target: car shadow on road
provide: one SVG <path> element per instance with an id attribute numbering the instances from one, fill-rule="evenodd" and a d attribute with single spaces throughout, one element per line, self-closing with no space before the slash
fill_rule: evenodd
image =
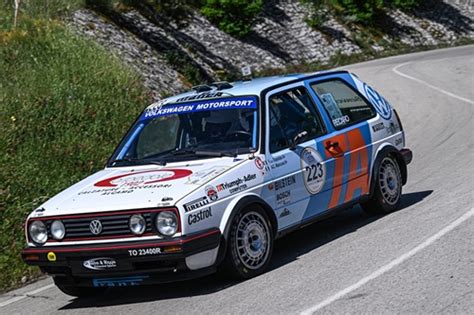
<path id="1" fill-rule="evenodd" d="M 358 205 L 337 215 L 294 232 L 278 240 L 275 245 L 270 271 L 277 269 L 295 260 L 302 255 L 316 249 L 341 237 L 356 231 L 362 227 L 380 219 L 385 216 L 368 216 Z M 241 282 L 232 281 L 219 274 L 215 274 L 196 280 L 192 280 L 163 285 L 121 288 L 110 290 L 100 297 L 72 299 L 69 304 L 63 306 L 59 310 L 97 307 L 101 307 L 121 305 L 197 296 L 211 294 L 229 288 Z M 422 201 L 434 192 L 431 190 L 409 193 L 403 195 L 399 212 Z"/>

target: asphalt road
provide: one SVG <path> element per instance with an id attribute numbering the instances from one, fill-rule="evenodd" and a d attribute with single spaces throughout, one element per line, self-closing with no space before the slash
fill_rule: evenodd
<path id="1" fill-rule="evenodd" d="M 474 45 L 456 48 L 398 56 L 347 67 L 382 92 L 398 110 L 406 131 L 407 144 L 414 152 L 414 160 L 409 167 L 409 181 L 405 187 L 401 210 L 382 217 L 369 217 L 356 207 L 338 216 L 296 232 L 277 242 L 271 270 L 263 275 L 245 282 L 236 283 L 214 276 L 182 283 L 120 290 L 96 298 L 80 300 L 67 296 L 51 285 L 52 280 L 46 279 L 0 296 L 0 314 L 65 313 L 171 313 L 175 314 L 230 313 L 356 313 L 474 313 L 474 217 L 473 202 L 474 156 L 473 117 L 474 95 Z"/>

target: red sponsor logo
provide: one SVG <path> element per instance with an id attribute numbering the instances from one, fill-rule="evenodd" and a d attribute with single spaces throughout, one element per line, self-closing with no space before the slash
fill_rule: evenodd
<path id="1" fill-rule="evenodd" d="M 182 169 L 164 169 L 160 170 L 156 170 L 137 172 L 130 173 L 119 175 L 102 180 L 94 184 L 94 186 L 99 187 L 110 187 L 127 186 L 131 187 L 136 186 L 141 186 L 161 182 L 179 179 L 188 176 L 192 174 L 192 170 Z"/>
<path id="2" fill-rule="evenodd" d="M 205 187 L 205 190 L 208 197 L 211 201 L 216 201 L 218 199 L 218 195 L 216 190 L 213 186 L 209 185 Z"/>
<path id="3" fill-rule="evenodd" d="M 265 165 L 264 166 L 264 162 L 259 158 L 256 158 L 255 160 L 255 164 L 258 169 L 263 169 Z"/>

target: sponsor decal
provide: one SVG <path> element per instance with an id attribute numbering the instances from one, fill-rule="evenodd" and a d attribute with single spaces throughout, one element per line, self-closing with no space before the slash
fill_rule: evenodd
<path id="1" fill-rule="evenodd" d="M 223 92 L 219 91 L 220 92 L 206 92 L 195 95 L 188 96 L 177 99 L 176 102 L 182 102 L 200 99 L 203 99 L 221 97 L 223 94 Z"/>
<path id="2" fill-rule="evenodd" d="M 255 179 L 256 179 L 257 175 L 255 174 L 248 174 L 242 178 L 240 177 L 230 182 L 226 182 L 218 185 L 216 187 L 218 192 L 229 190 L 229 193 L 233 193 L 244 190 L 248 187 L 246 183 Z"/>
<path id="3" fill-rule="evenodd" d="M 214 186 L 209 185 L 205 187 L 205 191 L 208 198 L 212 201 L 216 201 L 218 199 L 218 195 L 216 190 Z"/>
<path id="4" fill-rule="evenodd" d="M 136 286 L 141 285 L 142 282 L 150 276 L 147 275 L 138 275 L 140 276 L 122 277 L 109 278 L 97 279 L 93 279 L 91 284 L 95 287 L 115 287 Z"/>
<path id="5" fill-rule="evenodd" d="M 303 177 L 306 189 L 311 194 L 315 194 L 319 192 L 323 187 L 325 182 L 326 172 L 326 168 L 324 164 L 321 156 L 314 148 L 310 147 L 306 147 L 301 154 L 301 167 L 304 171 L 303 173 Z"/>
<path id="6" fill-rule="evenodd" d="M 257 98 L 254 96 L 241 96 L 237 97 L 229 97 L 216 100 L 205 100 L 182 104 L 177 104 L 155 107 L 150 107 L 146 109 L 140 117 L 140 121 L 171 115 L 192 113 L 196 112 L 220 110 L 231 109 L 246 109 L 248 108 L 253 109 L 257 108 Z"/>
<path id="7" fill-rule="evenodd" d="M 161 100 L 160 100 L 152 104 L 147 107 L 147 110 L 153 110 L 159 108 L 164 105 L 168 103 L 169 103 L 169 99 L 163 99 Z"/>
<path id="8" fill-rule="evenodd" d="M 291 212 L 288 208 L 284 208 L 284 210 L 280 213 L 279 217 L 281 218 L 287 216 L 291 214 Z"/>
<path id="9" fill-rule="evenodd" d="M 292 185 L 296 183 L 296 175 L 290 175 L 290 176 L 280 179 L 274 182 L 274 186 L 276 191 L 283 189 Z"/>
<path id="10" fill-rule="evenodd" d="M 332 120 L 333 119 L 337 119 L 337 118 L 342 116 L 342 113 L 339 108 L 332 94 L 330 93 L 324 93 L 326 94 L 321 94 L 320 97 Z"/>
<path id="11" fill-rule="evenodd" d="M 131 187 L 142 186 L 156 183 L 166 181 L 174 180 L 186 177 L 192 174 L 192 170 L 182 169 L 164 169 L 160 170 L 156 170 L 129 173 L 116 176 L 102 180 L 94 184 L 94 186 L 99 187 L 108 187 L 127 186 Z"/>
<path id="12" fill-rule="evenodd" d="M 207 196 L 204 196 L 197 199 L 183 205 L 185 212 L 193 211 L 206 205 L 209 204 L 209 200 Z"/>
<path id="13" fill-rule="evenodd" d="M 57 259 L 56 254 L 53 252 L 49 252 L 48 251 L 47 256 L 48 261 L 53 262 L 55 262 Z"/>
<path id="14" fill-rule="evenodd" d="M 213 166 L 213 167 L 203 170 L 198 171 L 189 176 L 185 184 L 196 185 L 201 185 L 205 183 L 211 179 L 216 177 L 221 174 L 225 172 L 228 168 L 227 166 Z"/>
<path id="15" fill-rule="evenodd" d="M 143 256 L 156 255 L 161 254 L 161 248 L 157 247 L 153 248 L 137 249 L 128 250 L 130 258 L 131 257 Z"/>
<path id="16" fill-rule="evenodd" d="M 206 219 L 210 218 L 212 215 L 211 207 L 206 209 L 201 210 L 198 212 L 189 214 L 188 219 L 188 224 L 191 225 L 199 222 Z"/>
<path id="17" fill-rule="evenodd" d="M 338 127 L 346 124 L 350 122 L 350 119 L 348 115 L 345 115 L 340 117 L 332 119 L 332 121 L 335 127 Z"/>
<path id="18" fill-rule="evenodd" d="M 360 128 L 355 128 L 346 132 L 347 142 L 349 146 L 346 150 L 351 152 L 351 156 L 343 156 L 336 159 L 334 167 L 334 172 L 330 175 L 334 178 L 330 192 L 331 196 L 326 208 L 330 209 L 352 200 L 357 196 L 363 195 L 369 193 L 369 167 L 371 160 L 371 155 L 370 136 L 366 139 L 363 134 L 370 133 L 369 127 L 365 126 Z M 337 141 L 340 135 L 331 138 L 325 141 Z"/>
<path id="19" fill-rule="evenodd" d="M 388 101 L 372 88 L 366 84 L 364 83 L 363 87 L 366 95 L 368 99 L 372 104 L 381 117 L 387 120 L 391 118 L 392 112 L 391 107 Z"/>
<path id="20" fill-rule="evenodd" d="M 255 160 L 255 164 L 257 168 L 261 170 L 264 169 L 265 165 L 263 161 L 258 157 Z"/>
<path id="21" fill-rule="evenodd" d="M 102 257 L 100 258 L 96 258 L 87 260 L 83 262 L 83 266 L 86 268 L 93 270 L 101 270 L 112 269 L 117 267 L 117 263 L 115 259 L 106 257 Z"/>
<path id="22" fill-rule="evenodd" d="M 142 186 L 130 187 L 125 186 L 110 188 L 105 188 L 86 190 L 79 193 L 78 195 L 86 195 L 93 194 L 108 195 L 125 194 L 132 193 L 138 190 L 145 190 L 161 188 L 169 188 L 173 186 L 170 184 L 153 184 L 151 185 Z"/>
<path id="23" fill-rule="evenodd" d="M 277 205 L 282 206 L 280 205 L 285 205 L 291 202 L 291 192 L 292 191 L 288 190 L 276 194 L 276 201 Z"/>
<path id="24" fill-rule="evenodd" d="M 173 186 L 168 183 L 161 183 L 186 177 L 192 175 L 192 171 L 185 169 L 161 169 L 163 170 L 158 170 L 135 172 L 114 176 L 100 181 L 93 185 L 98 188 L 85 190 L 78 193 L 78 195 L 86 195 L 95 194 L 106 195 L 127 194 L 139 190 L 165 188 L 169 188 Z"/>
<path id="25" fill-rule="evenodd" d="M 89 228 L 92 234 L 97 235 L 99 235 L 102 231 L 103 229 L 101 221 L 97 220 L 92 220 L 89 225 Z"/>
<path id="26" fill-rule="evenodd" d="M 398 129 L 393 122 L 390 122 L 389 126 L 387 126 L 387 133 L 390 134 L 395 134 L 398 130 Z"/>
<path id="27" fill-rule="evenodd" d="M 285 166 L 288 162 L 286 159 L 285 155 L 280 155 L 268 160 L 267 159 L 264 163 L 266 172 L 267 171 L 271 171 L 270 170 Z"/>
<path id="28" fill-rule="evenodd" d="M 336 100 L 337 104 L 355 103 L 363 101 L 358 95 L 353 96 L 355 97 L 341 98 Z"/>
<path id="29" fill-rule="evenodd" d="M 381 123 L 378 123 L 372 126 L 372 130 L 375 132 L 377 132 L 381 130 L 385 129 L 385 126 L 383 122 L 379 122 Z"/>

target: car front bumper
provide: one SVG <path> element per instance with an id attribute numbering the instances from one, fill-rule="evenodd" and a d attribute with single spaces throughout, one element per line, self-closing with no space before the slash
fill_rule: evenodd
<path id="1" fill-rule="evenodd" d="M 97 244 L 85 246 L 81 245 L 73 246 L 29 247 L 23 250 L 22 257 L 27 264 L 38 266 L 45 272 L 55 277 L 56 283 L 63 282 L 70 285 L 99 287 L 108 286 L 122 286 L 169 282 L 178 281 L 201 276 L 214 272 L 221 238 L 220 229 L 212 229 L 203 232 L 166 240 Z M 98 270 L 90 269 L 84 265 L 93 260 L 106 260 L 115 262 L 106 268 Z"/>

